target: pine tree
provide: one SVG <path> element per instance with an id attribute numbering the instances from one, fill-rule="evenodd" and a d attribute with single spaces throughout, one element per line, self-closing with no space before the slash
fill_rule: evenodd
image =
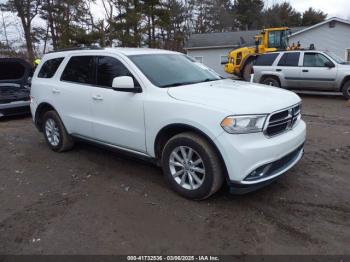
<path id="1" fill-rule="evenodd" d="M 301 21 L 302 26 L 310 26 L 321 22 L 325 20 L 327 16 L 328 15 L 321 11 L 317 11 L 311 7 L 303 13 L 302 18 L 302 23 Z"/>
<path id="2" fill-rule="evenodd" d="M 239 25 L 239 27 L 243 30 L 247 30 L 256 29 L 261 25 L 262 11 L 264 7 L 264 1 L 262 0 L 235 0 L 234 3 L 235 12 Z"/>

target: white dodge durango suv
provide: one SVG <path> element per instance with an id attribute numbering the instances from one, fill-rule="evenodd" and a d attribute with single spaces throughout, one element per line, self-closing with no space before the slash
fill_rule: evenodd
<path id="1" fill-rule="evenodd" d="M 301 119 L 301 100 L 295 93 L 271 87 L 223 79 L 211 70 L 183 54 L 163 50 L 120 48 L 112 49 L 86 49 L 56 52 L 45 55 L 40 65 L 33 76 L 31 94 L 31 109 L 34 121 L 38 129 L 43 133 L 50 148 L 58 153 L 71 149 L 77 139 L 91 142 L 153 160 L 161 166 L 167 180 L 173 189 L 184 197 L 197 200 L 207 198 L 221 188 L 226 180 L 233 193 L 243 193 L 255 190 L 270 183 L 297 163 L 302 156 L 306 132 L 306 125 Z"/>

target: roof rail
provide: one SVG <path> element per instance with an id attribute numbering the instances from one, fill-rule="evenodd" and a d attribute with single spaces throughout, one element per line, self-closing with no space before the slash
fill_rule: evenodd
<path id="1" fill-rule="evenodd" d="M 48 53 L 52 53 L 68 51 L 86 50 L 101 50 L 105 48 L 95 46 L 91 46 L 89 47 L 75 47 L 65 48 L 57 49 L 53 51 L 48 52 Z"/>

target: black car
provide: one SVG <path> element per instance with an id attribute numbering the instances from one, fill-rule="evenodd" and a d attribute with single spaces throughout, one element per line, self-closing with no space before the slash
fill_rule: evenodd
<path id="1" fill-rule="evenodd" d="M 0 117 L 14 115 L 26 114 L 30 112 L 30 89 L 29 80 L 31 76 L 33 70 L 30 64 L 23 59 L 13 58 L 0 58 Z"/>

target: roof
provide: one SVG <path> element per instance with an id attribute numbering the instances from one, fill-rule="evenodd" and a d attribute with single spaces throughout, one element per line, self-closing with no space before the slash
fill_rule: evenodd
<path id="1" fill-rule="evenodd" d="M 45 58 L 49 58 L 47 59 L 59 57 L 63 55 L 70 54 L 76 55 L 83 54 L 90 54 L 88 53 L 97 54 L 104 54 L 108 53 L 113 54 L 121 54 L 127 56 L 132 55 L 153 54 L 163 54 L 176 53 L 176 52 L 165 50 L 160 49 L 142 48 L 125 48 L 120 47 L 116 48 L 74 48 L 64 49 L 52 52 L 45 54 Z"/>
<path id="2" fill-rule="evenodd" d="M 300 30 L 292 34 L 291 36 L 294 36 L 305 32 L 313 29 L 328 23 L 334 21 L 350 25 L 350 21 L 348 20 L 342 19 L 337 17 L 333 17 L 324 21 L 309 27 L 305 28 L 302 30 Z"/>
<path id="3" fill-rule="evenodd" d="M 259 34 L 260 34 L 261 30 L 249 30 L 247 31 L 243 31 L 223 32 L 215 33 L 193 34 L 191 35 L 185 45 L 185 49 L 195 49 L 224 48 L 241 47 L 239 46 L 254 45 L 254 37 Z M 296 27 L 291 29 L 292 33 L 301 30 L 305 27 Z"/>

